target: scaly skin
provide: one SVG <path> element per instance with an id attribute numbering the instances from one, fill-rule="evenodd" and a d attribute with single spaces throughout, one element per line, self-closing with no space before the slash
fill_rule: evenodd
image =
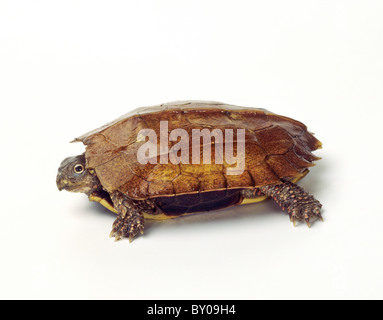
<path id="1" fill-rule="evenodd" d="M 111 194 L 111 198 L 118 213 L 117 217 L 115 221 L 111 232 L 109 237 L 115 237 L 115 241 L 118 241 L 123 238 L 129 238 L 130 243 L 139 233 L 143 234 L 144 230 L 144 212 L 149 214 L 154 212 L 158 209 L 151 200 L 141 201 L 135 201 L 121 193 L 117 191 Z"/>
<path id="2" fill-rule="evenodd" d="M 286 182 L 276 185 L 264 186 L 259 188 L 259 191 L 263 194 L 273 198 L 283 210 L 287 210 L 291 220 L 296 226 L 296 221 L 306 221 L 308 227 L 311 227 L 311 221 L 318 219 L 324 220 L 323 219 L 320 213 L 322 204 L 311 195 L 304 191 L 302 187 L 290 182 Z"/>

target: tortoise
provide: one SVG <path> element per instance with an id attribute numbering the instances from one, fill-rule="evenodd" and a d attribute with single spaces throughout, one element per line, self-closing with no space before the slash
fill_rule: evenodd
<path id="1" fill-rule="evenodd" d="M 117 214 L 110 236 L 118 240 L 128 237 L 130 241 L 143 231 L 145 219 L 167 219 L 239 205 L 259 202 L 271 197 L 288 213 L 292 222 L 303 221 L 310 227 L 313 221 L 321 218 L 321 203 L 296 183 L 307 174 L 314 161 L 319 160 L 312 152 L 322 147 L 321 142 L 314 137 L 301 122 L 258 108 L 250 108 L 209 101 L 178 101 L 150 107 L 139 108 L 97 129 L 76 138 L 71 142 L 82 142 L 86 147 L 85 153 L 64 159 L 59 168 L 56 181 L 58 189 L 85 193 L 91 201 L 95 201 Z M 230 146 L 237 159 L 237 163 L 225 159 Z M 195 133 L 200 133 L 199 139 L 193 140 L 192 147 L 188 144 Z M 210 149 L 210 159 L 204 159 L 205 147 Z M 207 141 L 201 133 L 213 133 Z M 225 134 L 225 144 L 216 132 Z M 157 140 L 152 140 L 148 149 L 151 135 L 157 135 Z M 194 141 L 203 142 L 196 149 Z M 223 145 L 226 149 L 223 157 Z M 240 166 L 243 170 L 234 170 Z"/>

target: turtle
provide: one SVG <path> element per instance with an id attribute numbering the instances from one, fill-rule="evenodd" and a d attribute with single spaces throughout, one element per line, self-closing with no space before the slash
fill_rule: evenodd
<path id="1" fill-rule="evenodd" d="M 103 126 L 79 137 L 70 142 L 81 142 L 87 147 L 83 154 L 64 159 L 58 170 L 56 181 L 58 189 L 87 194 L 89 200 L 99 203 L 117 215 L 109 235 L 117 241 L 125 237 L 131 241 L 138 235 L 143 233 L 146 219 L 164 220 L 221 209 L 232 206 L 256 203 L 271 197 L 287 213 L 293 223 L 306 222 L 309 227 L 317 219 L 323 220 L 321 213 L 321 203 L 297 184 L 320 157 L 314 156 L 313 151 L 322 148 L 322 143 L 299 121 L 260 108 L 244 107 L 217 102 L 192 100 L 166 103 L 149 107 L 138 108 Z M 233 158 L 226 158 L 231 145 Z M 205 159 L 205 147 L 210 157 Z"/>

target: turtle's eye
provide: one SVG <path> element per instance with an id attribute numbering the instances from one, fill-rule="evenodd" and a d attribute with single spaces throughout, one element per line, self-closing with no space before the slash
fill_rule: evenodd
<path id="1" fill-rule="evenodd" d="M 83 172 L 84 172 L 85 169 L 83 165 L 82 164 L 78 164 L 74 166 L 74 169 L 75 173 L 80 174 Z"/>

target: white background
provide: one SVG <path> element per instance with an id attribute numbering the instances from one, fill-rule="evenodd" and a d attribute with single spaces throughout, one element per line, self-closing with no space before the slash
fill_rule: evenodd
<path id="1" fill-rule="evenodd" d="M 307 1 L 211 1 L 207 0 L 115 1 L 4 1 L 0 2 L 1 209 L 0 214 L 0 298 L 73 299 L 87 298 L 148 299 L 330 299 L 383 298 L 382 166 L 383 44 L 383 1 Z M 263 107 L 304 122 L 323 143 L 323 149 L 315 154 L 323 158 L 301 184 L 323 203 L 325 223 L 316 222 L 310 230 L 303 224 L 295 228 L 272 201 L 161 223 L 147 223 L 146 233 L 131 244 L 127 241 L 114 242 L 108 236 L 115 217 L 83 195 L 57 191 L 55 183 L 57 168 L 63 158 L 84 152 L 83 146 L 66 142 L 137 107 L 188 99 L 215 100 L 244 106 Z"/>

